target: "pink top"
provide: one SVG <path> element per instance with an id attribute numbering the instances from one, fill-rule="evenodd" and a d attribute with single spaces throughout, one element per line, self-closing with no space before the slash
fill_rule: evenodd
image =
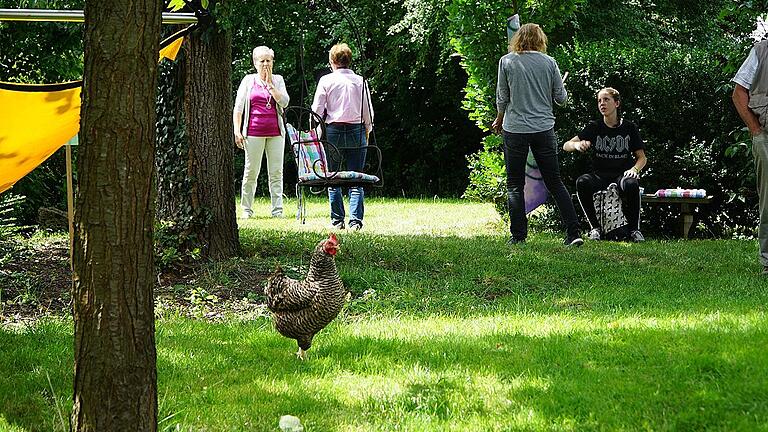
<path id="1" fill-rule="evenodd" d="M 319 81 L 312 106 L 312 110 L 321 116 L 327 111 L 326 123 L 349 123 L 358 124 L 362 122 L 366 124 L 366 129 L 369 133 L 372 128 L 373 111 L 371 105 L 369 89 L 365 86 L 365 93 L 363 93 L 364 82 L 362 77 L 356 74 L 351 69 L 341 68 L 324 76 Z"/>
<path id="2" fill-rule="evenodd" d="M 267 89 L 262 85 L 255 83 L 250 94 L 250 109 L 249 122 L 247 136 L 258 137 L 272 137 L 281 135 L 278 123 L 276 103 Z"/>

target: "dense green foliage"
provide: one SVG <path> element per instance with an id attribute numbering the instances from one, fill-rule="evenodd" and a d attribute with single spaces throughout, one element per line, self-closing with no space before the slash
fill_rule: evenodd
<path id="1" fill-rule="evenodd" d="M 729 81 L 748 52 L 750 42 L 747 37 L 753 29 L 756 15 L 765 10 L 762 3 L 725 0 L 714 2 L 643 1 L 618 3 L 604 0 L 586 0 L 566 2 L 520 2 L 521 21 L 540 23 L 549 36 L 549 52 L 558 62 L 562 71 L 571 72 L 566 86 L 570 94 L 571 104 L 557 113 L 556 131 L 562 143 L 573 136 L 590 120 L 599 118 L 595 100 L 596 91 L 609 85 L 622 93 L 624 117 L 638 123 L 650 162 L 641 183 L 649 192 L 668 187 L 703 188 L 715 197 L 715 202 L 703 216 L 699 236 L 748 234 L 754 230 L 756 202 L 755 183 L 748 138 L 730 100 L 733 85 Z M 470 77 L 465 105 L 479 124 L 488 124 L 495 114 L 494 95 L 496 61 L 505 51 L 504 18 L 513 12 L 500 1 L 486 2 L 479 16 L 472 13 L 474 2 L 453 1 L 451 16 L 457 21 L 452 28 L 453 43 L 462 53 Z M 470 157 L 471 183 L 465 195 L 494 201 L 503 205 L 504 178 L 497 175 L 503 168 L 499 139 L 485 139 L 483 151 Z M 646 230 L 670 232 L 678 216 L 676 210 L 660 206 L 645 209 Z M 561 160 L 566 184 L 572 189 L 576 177 L 589 169 L 589 157 L 563 154 Z M 486 25 L 490 21 L 496 38 L 482 38 L 462 29 Z M 542 9 L 558 13 L 539 14 Z"/>
<path id="2" fill-rule="evenodd" d="M 159 430 L 274 431 L 280 415 L 297 415 L 308 431 L 453 431 L 762 430 L 768 421 L 768 363 L 764 348 L 768 342 L 768 283 L 754 259 L 755 242 L 739 240 L 651 241 L 641 244 L 590 242 L 580 249 L 566 249 L 555 236 L 535 232 L 524 247 L 505 248 L 506 233 L 491 205 L 457 201 L 372 199 L 369 208 L 371 223 L 361 232 L 340 232 L 341 248 L 336 260 L 343 281 L 353 294 L 342 315 L 316 337 L 306 362 L 295 359 L 296 343 L 277 334 L 261 303 L 261 280 L 245 270 L 256 268 L 267 274 L 277 262 L 293 275 L 303 276 L 312 247 L 326 235 L 326 200 L 310 200 L 307 225 L 268 218 L 248 219 L 241 228 L 242 243 L 251 258 L 208 265 L 196 278 L 172 287 L 205 308 L 204 294 L 233 288 L 250 290 L 241 312 L 207 321 L 179 316 L 159 297 L 157 329 Z M 70 406 L 73 348 L 71 324 L 64 318 L 16 328 L 0 327 L 0 395 L 0 431 L 64 431 Z M 268 197 L 255 203 L 267 209 Z"/>

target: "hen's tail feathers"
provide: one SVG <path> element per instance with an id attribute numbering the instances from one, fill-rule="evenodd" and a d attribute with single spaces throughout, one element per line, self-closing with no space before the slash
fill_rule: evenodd
<path id="1" fill-rule="evenodd" d="M 268 308 L 273 309 L 277 300 L 282 292 L 285 285 L 282 280 L 285 277 L 283 269 L 278 264 L 273 274 L 268 277 L 265 289 L 265 296 L 267 300 L 267 304 Z"/>

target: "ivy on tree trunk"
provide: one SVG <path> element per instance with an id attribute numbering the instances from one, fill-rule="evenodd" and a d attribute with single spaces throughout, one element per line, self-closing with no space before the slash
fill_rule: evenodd
<path id="1" fill-rule="evenodd" d="M 185 79 L 184 90 L 184 112 L 187 138 L 189 142 L 189 174 L 192 179 L 191 201 L 193 210 L 207 215 L 204 227 L 198 234 L 201 243 L 203 256 L 215 260 L 233 257 L 239 254 L 240 248 L 236 219 L 234 179 L 234 138 L 231 119 L 232 104 L 231 85 L 231 48 L 232 40 L 230 31 L 214 25 L 203 32 L 194 32 L 184 44 Z"/>

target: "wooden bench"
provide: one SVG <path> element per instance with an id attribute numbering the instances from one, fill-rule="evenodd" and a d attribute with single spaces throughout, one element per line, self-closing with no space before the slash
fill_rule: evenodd
<path id="1" fill-rule="evenodd" d="M 689 238 L 689 233 L 694 220 L 694 210 L 696 206 L 709 204 L 712 200 L 712 196 L 698 198 L 684 197 L 659 197 L 653 194 L 642 194 L 641 199 L 641 203 L 658 204 L 679 204 L 682 217 L 681 224 L 681 232 L 684 238 Z"/>

